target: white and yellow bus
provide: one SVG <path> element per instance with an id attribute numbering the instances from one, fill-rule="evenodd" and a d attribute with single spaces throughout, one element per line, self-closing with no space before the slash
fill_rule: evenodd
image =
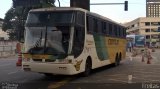
<path id="1" fill-rule="evenodd" d="M 125 27 L 109 19 L 99 15 L 80 8 L 62 7 L 48 8 L 34 9 L 29 12 L 25 26 L 25 37 L 23 57 L 22 67 L 24 71 L 29 71 L 42 73 L 47 74 L 53 74 L 72 75 L 82 73 L 86 76 L 90 75 L 91 70 L 100 67 L 114 63 L 115 65 L 119 65 L 120 61 L 125 58 L 126 48 L 126 32 Z"/>

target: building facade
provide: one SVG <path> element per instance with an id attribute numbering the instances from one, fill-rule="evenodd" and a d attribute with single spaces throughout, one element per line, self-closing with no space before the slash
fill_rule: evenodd
<path id="1" fill-rule="evenodd" d="M 146 17 L 160 17 L 160 0 L 146 0 Z"/>
<path id="2" fill-rule="evenodd" d="M 127 28 L 127 34 L 129 35 L 131 34 L 144 35 L 146 39 L 145 41 L 146 45 L 152 46 L 150 45 L 154 46 L 158 43 L 159 45 L 160 39 L 160 18 L 158 17 L 141 17 L 139 18 L 138 18 L 130 22 L 124 24 Z"/>

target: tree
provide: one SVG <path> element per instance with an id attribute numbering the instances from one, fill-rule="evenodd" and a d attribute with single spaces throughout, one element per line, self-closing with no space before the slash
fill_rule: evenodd
<path id="1" fill-rule="evenodd" d="M 13 29 L 12 31 L 10 30 L 14 28 L 13 27 L 12 21 L 15 15 L 14 14 L 14 8 L 10 8 L 6 14 L 4 19 L 3 22 L 2 26 L 2 30 L 6 32 L 10 35 L 11 32 L 12 34 Z M 9 37 L 13 37 L 14 38 L 12 35 Z"/>
<path id="2" fill-rule="evenodd" d="M 3 21 L 2 28 L 2 30 L 8 33 L 10 41 L 11 40 L 18 40 L 19 36 L 18 34 L 20 34 L 18 33 L 24 30 L 24 23 L 27 17 L 27 15 L 30 9 L 33 9 L 47 7 L 55 7 L 54 2 L 54 0 L 53 1 L 51 0 L 42 0 L 42 2 L 38 5 L 37 5 L 30 7 L 24 6 L 26 7 L 20 6 L 18 6 L 14 8 L 13 6 L 9 9 L 5 15 L 5 17 Z"/>

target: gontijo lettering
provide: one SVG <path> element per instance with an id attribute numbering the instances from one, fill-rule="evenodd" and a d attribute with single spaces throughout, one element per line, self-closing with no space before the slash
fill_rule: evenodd
<path id="1" fill-rule="evenodd" d="M 111 45 L 118 45 L 119 44 L 119 40 L 115 39 L 108 39 L 108 44 Z"/>

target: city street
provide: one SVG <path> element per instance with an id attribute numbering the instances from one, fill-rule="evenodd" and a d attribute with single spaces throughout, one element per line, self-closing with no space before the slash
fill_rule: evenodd
<path id="1" fill-rule="evenodd" d="M 160 0 L 113 0 L 111 1 L 105 0 L 36 0 L 4 0 L 0 4 L 1 8 L 0 9 L 0 89 L 160 89 Z"/>
<path id="2" fill-rule="evenodd" d="M 0 58 L 0 63 L 0 89 L 55 89 L 53 88 L 62 89 L 97 89 L 101 87 L 101 89 L 111 88 L 114 89 L 118 89 L 116 88 L 123 89 L 127 88 L 134 89 L 151 88 L 155 87 L 155 89 L 160 89 L 160 60 L 159 56 L 160 50 L 156 50 L 156 52 L 152 52 L 151 54 L 153 59 L 151 60 L 151 64 L 147 64 L 147 60 L 145 57 L 145 62 L 142 62 L 142 58 L 141 55 L 131 58 L 129 53 L 128 53 L 125 61 L 124 59 L 118 67 L 114 67 L 111 65 L 107 66 L 94 70 L 92 74 L 88 77 L 81 77 L 80 75 L 70 76 L 54 75 L 51 77 L 46 77 L 45 75 L 37 73 L 25 72 L 19 67 L 16 66 L 17 57 Z M 149 86 L 147 84 L 153 84 Z M 5 87 L 9 87 L 10 88 L 5 88 Z"/>

